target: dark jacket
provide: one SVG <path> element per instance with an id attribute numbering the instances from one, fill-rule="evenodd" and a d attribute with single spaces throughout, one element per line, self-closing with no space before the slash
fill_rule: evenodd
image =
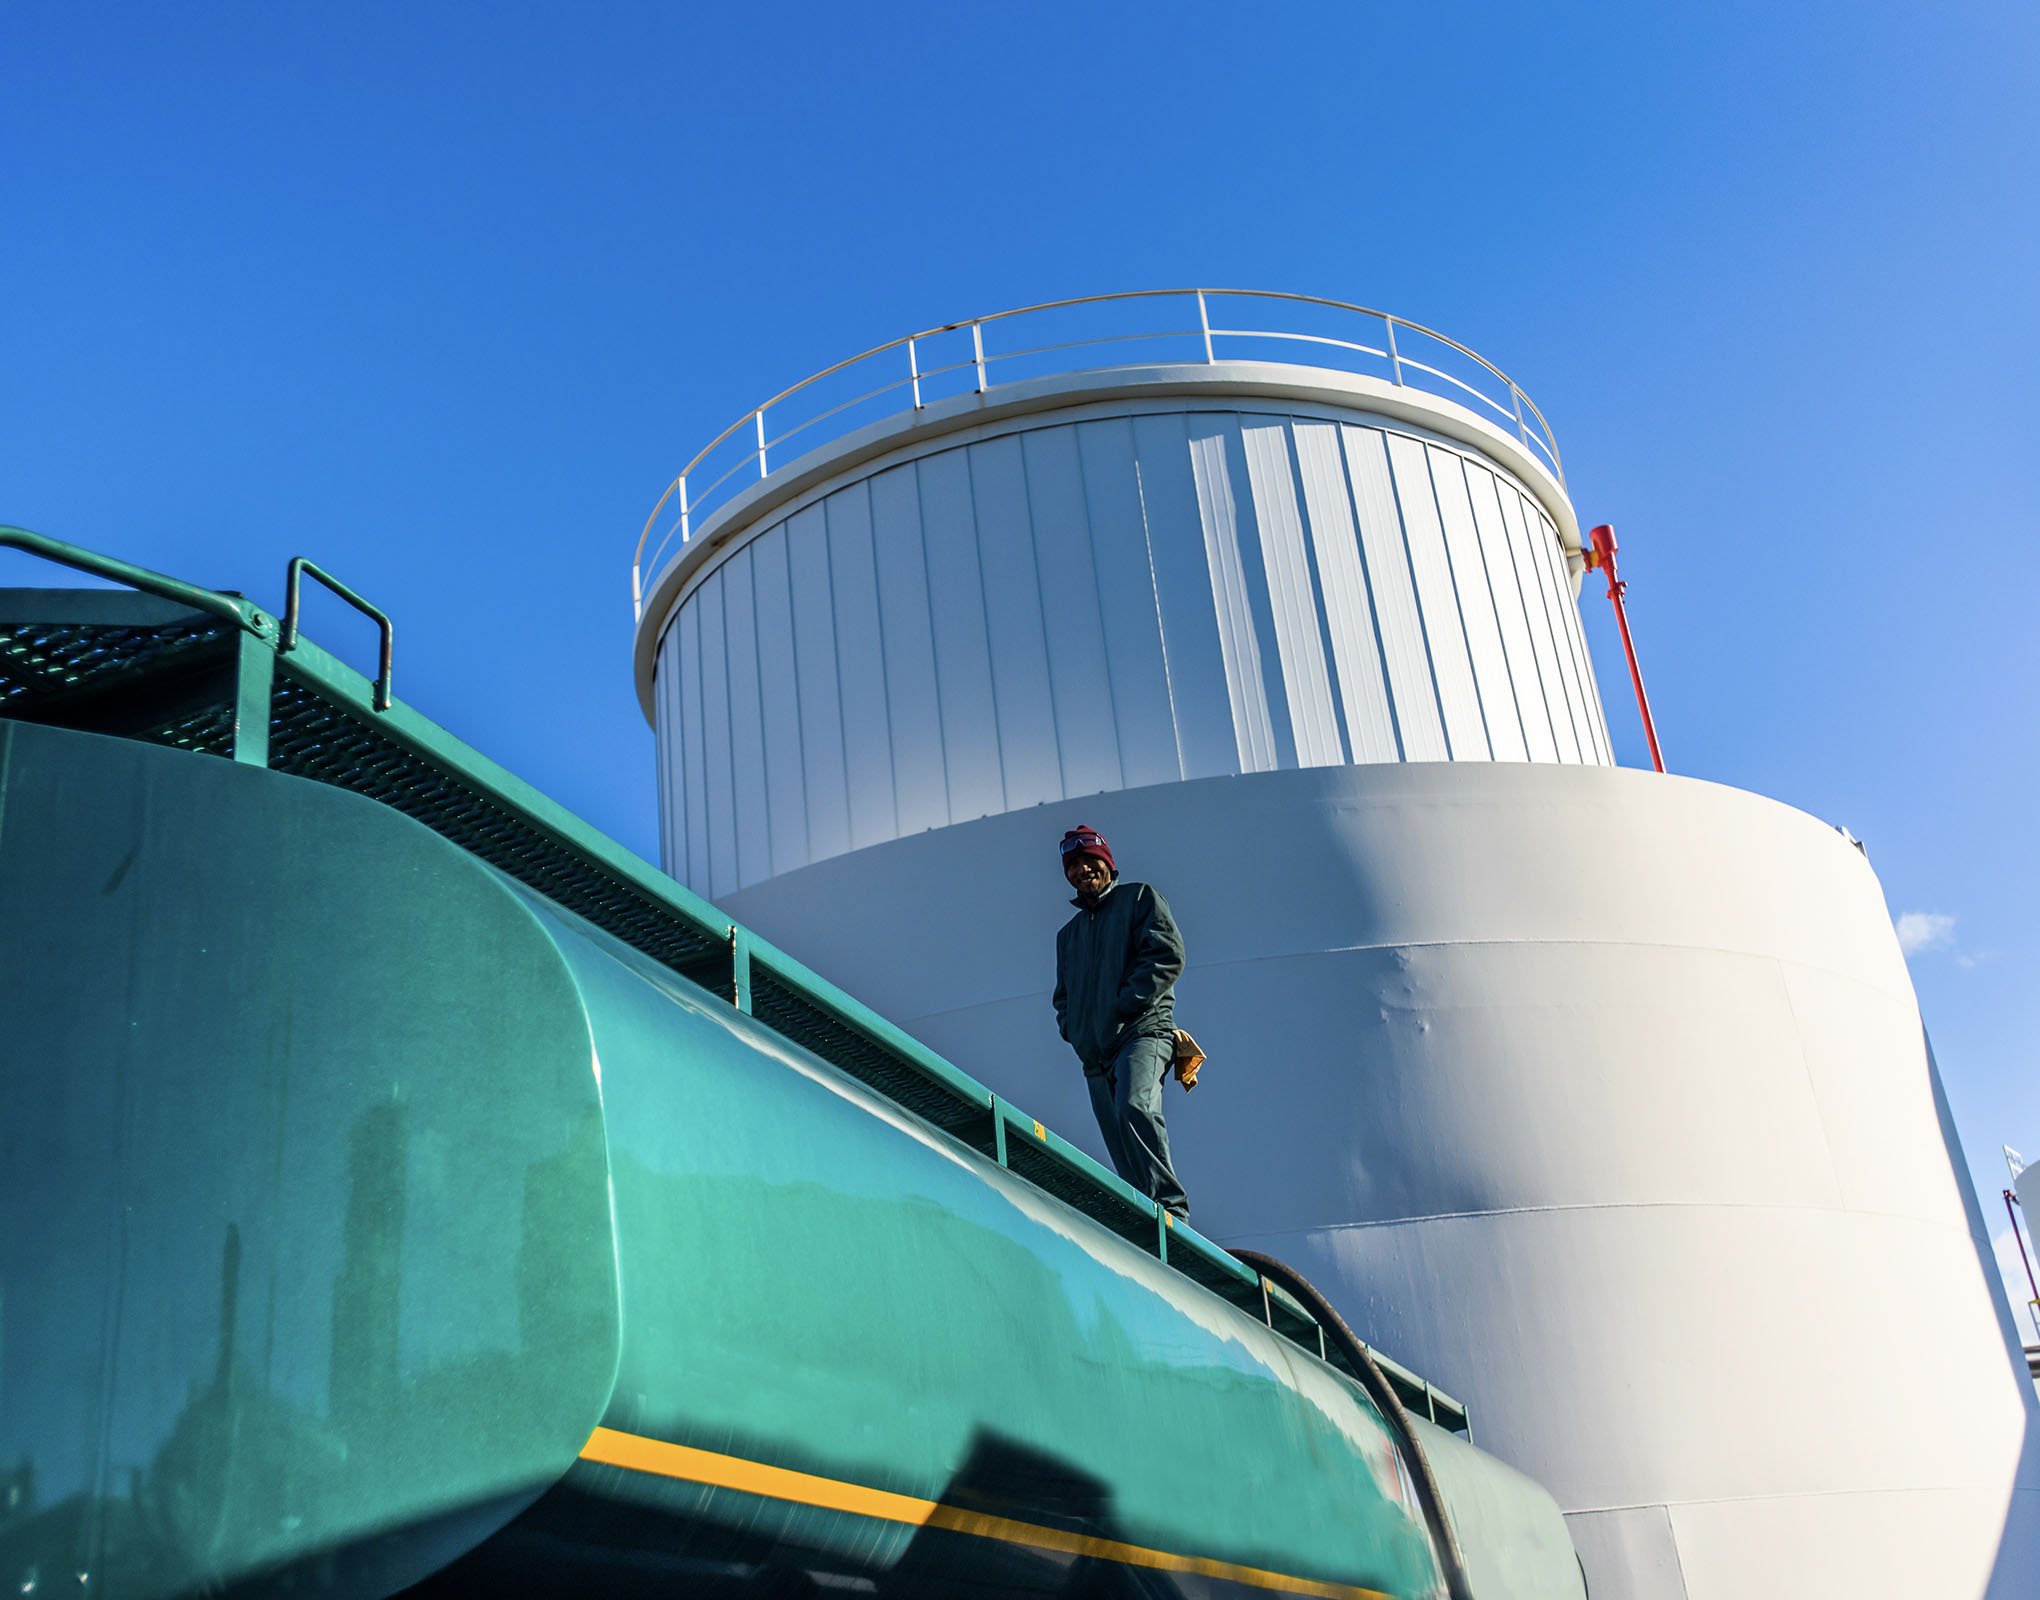
<path id="1" fill-rule="evenodd" d="M 1137 1035 L 1173 1035 L 1173 987 L 1185 964 L 1184 944 L 1164 899 L 1146 883 L 1114 882 L 1091 908 L 1076 900 L 1077 912 L 1057 935 L 1057 979 L 1053 1001 L 1062 1037 L 1071 1045 L 1089 1073 L 1105 1072 L 1126 1040 Z"/>

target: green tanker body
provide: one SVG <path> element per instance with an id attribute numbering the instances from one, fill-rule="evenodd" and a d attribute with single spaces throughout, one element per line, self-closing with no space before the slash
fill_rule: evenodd
<path id="1" fill-rule="evenodd" d="M 251 606 L 96 561 L 159 596 L 21 591 L 0 598 L 0 903 L 9 941 L 0 998 L 0 1580 L 21 1594 L 462 1593 L 1045 1595 L 1565 1596 L 1584 1591 L 1550 1497 L 1451 1429 L 1460 1409 L 1391 1363 L 1399 1392 L 1445 1425 L 1372 1400 L 1297 1301 L 1136 1197 L 1056 1137 L 391 699 L 321 654 Z"/>

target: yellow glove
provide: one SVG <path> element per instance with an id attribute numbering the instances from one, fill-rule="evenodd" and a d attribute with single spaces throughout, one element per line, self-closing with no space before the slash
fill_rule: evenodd
<path id="1" fill-rule="evenodd" d="M 1178 1028 L 1174 1034 L 1173 1073 L 1186 1090 L 1194 1090 L 1199 1072 L 1206 1058 L 1198 1044 L 1187 1031 Z"/>

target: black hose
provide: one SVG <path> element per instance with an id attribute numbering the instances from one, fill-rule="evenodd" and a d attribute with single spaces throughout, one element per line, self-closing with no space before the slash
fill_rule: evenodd
<path id="1" fill-rule="evenodd" d="M 1356 1336 L 1337 1311 L 1312 1284 L 1288 1264 L 1256 1251 L 1232 1250 L 1233 1256 L 1284 1290 L 1314 1316 L 1322 1330 L 1344 1351 L 1368 1394 L 1396 1434 L 1408 1460 L 1425 1521 L 1445 1579 L 1449 1600 L 1475 1600 L 1460 1545 L 1447 1517 L 1440 1488 L 1413 1428 L 1409 1413 L 1366 1345 Z"/>

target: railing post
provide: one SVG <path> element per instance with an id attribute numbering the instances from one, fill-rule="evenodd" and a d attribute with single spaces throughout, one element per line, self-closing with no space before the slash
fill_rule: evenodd
<path id="1" fill-rule="evenodd" d="M 1211 364 L 1215 363 L 1212 335 L 1205 292 L 1199 288 L 1196 292 L 1206 363 Z"/>
<path id="2" fill-rule="evenodd" d="M 743 927 L 733 924 L 730 929 L 731 975 L 731 1002 L 738 1010 L 748 1013 L 752 1011 L 750 934 Z"/>
<path id="3" fill-rule="evenodd" d="M 267 767 L 276 653 L 265 640 L 241 636 L 235 639 L 235 682 L 233 760 L 243 764 Z"/>
<path id="4" fill-rule="evenodd" d="M 907 341 L 907 351 L 909 358 L 913 404 L 916 411 L 923 408 L 918 367 L 916 344 L 915 339 L 910 336 Z"/>
<path id="5" fill-rule="evenodd" d="M 757 455 L 761 479 L 767 475 L 767 460 L 764 407 L 753 414 L 756 425 Z"/>
<path id="6" fill-rule="evenodd" d="M 1510 385 L 1515 415 L 1519 431 L 1519 439 L 1528 446 L 1527 429 L 1522 406 L 1522 393 L 1512 379 Z"/>
<path id="7" fill-rule="evenodd" d="M 981 323 L 973 321 L 972 328 L 977 386 L 977 392 L 982 395 L 987 388 L 986 367 L 983 347 Z"/>
<path id="8" fill-rule="evenodd" d="M 1008 1167 L 1008 1154 L 1006 1120 L 1003 1105 L 996 1095 L 990 1099 L 993 1119 L 994 1158 L 1000 1167 Z"/>
<path id="9" fill-rule="evenodd" d="M 1395 317 L 1384 314 L 1386 337 L 1391 362 L 1392 380 L 1398 386 L 1402 386 L 1404 382 L 1400 358 L 1395 333 Z"/>
<path id="10" fill-rule="evenodd" d="M 678 481 L 680 505 L 680 524 L 681 538 L 683 546 L 690 540 L 690 507 L 689 509 L 686 476 L 682 473 Z"/>

